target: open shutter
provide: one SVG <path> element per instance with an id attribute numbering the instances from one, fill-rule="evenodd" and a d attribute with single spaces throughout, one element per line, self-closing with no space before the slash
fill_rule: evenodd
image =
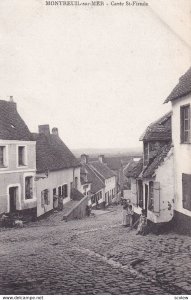
<path id="1" fill-rule="evenodd" d="M 41 194 L 41 206 L 43 209 L 44 205 L 44 191 L 42 191 Z"/>
<path id="2" fill-rule="evenodd" d="M 159 213 L 160 211 L 160 183 L 158 182 L 154 182 L 153 189 L 154 199 L 154 203 L 153 210 L 155 213 Z"/>
<path id="3" fill-rule="evenodd" d="M 191 174 L 182 174 L 182 194 L 183 208 L 187 209 L 187 210 L 191 211 Z"/>

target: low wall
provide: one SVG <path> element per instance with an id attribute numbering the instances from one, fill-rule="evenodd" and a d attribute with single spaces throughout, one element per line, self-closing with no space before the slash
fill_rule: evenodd
<path id="1" fill-rule="evenodd" d="M 88 196 L 86 196 L 79 201 L 77 201 L 76 205 L 66 214 L 63 216 L 63 220 L 67 221 L 75 219 L 81 219 L 85 217 L 87 215 L 86 208 L 88 204 L 89 199 Z"/>

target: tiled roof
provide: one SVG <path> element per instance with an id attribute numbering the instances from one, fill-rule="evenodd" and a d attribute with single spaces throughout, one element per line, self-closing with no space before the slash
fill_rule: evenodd
<path id="1" fill-rule="evenodd" d="M 175 87 L 167 98 L 164 103 L 166 103 L 170 101 L 172 101 L 185 96 L 191 93 L 191 68 L 189 68 L 189 69 L 184 75 L 180 77 L 179 82 Z"/>
<path id="2" fill-rule="evenodd" d="M 87 171 L 87 174 L 88 182 L 91 182 L 91 191 L 93 194 L 99 191 L 103 188 L 105 187 L 104 183 L 96 174 L 91 168 L 90 166 L 86 164 L 85 166 Z"/>
<path id="3" fill-rule="evenodd" d="M 147 177 L 151 177 L 155 171 L 160 165 L 164 160 L 165 156 L 166 157 L 172 146 L 171 147 L 171 143 L 168 143 L 168 144 L 164 146 L 160 149 L 155 157 L 149 164 L 143 172 L 142 177 L 146 178 Z"/>
<path id="4" fill-rule="evenodd" d="M 34 137 L 36 141 L 36 156 L 37 168 L 37 172 L 43 172 L 47 170 L 54 171 L 52 170 L 57 170 L 74 167 L 80 166 L 77 160 L 70 150 L 68 148 L 59 137 L 59 136 L 52 134 L 46 135 L 42 133 L 40 134 L 33 134 Z"/>
<path id="5" fill-rule="evenodd" d="M 132 161 L 126 166 L 124 170 L 124 174 L 126 177 L 130 177 L 137 178 L 141 172 L 143 167 L 143 160 L 142 158 L 138 161 Z"/>
<path id="6" fill-rule="evenodd" d="M 100 176 L 104 178 L 102 179 L 107 179 L 111 177 L 116 176 L 116 174 L 108 167 L 104 164 L 98 161 L 94 161 L 96 162 L 91 162 L 91 165 L 97 173 L 99 177 Z"/>
<path id="7" fill-rule="evenodd" d="M 111 170 L 119 170 L 122 166 L 126 164 L 130 161 L 131 157 L 106 157 L 104 158 L 107 165 Z"/>
<path id="8" fill-rule="evenodd" d="M 76 201 L 80 201 L 84 196 L 81 192 L 74 188 L 72 188 L 71 191 L 71 195 L 70 196 L 72 200 Z"/>
<path id="9" fill-rule="evenodd" d="M 156 121 L 152 123 L 147 127 L 145 131 L 140 138 L 140 141 L 166 141 L 171 140 L 171 120 L 172 112 L 169 112 L 162 117 Z"/>
<path id="10" fill-rule="evenodd" d="M 8 101 L 0 100 L 0 139 L 7 140 L 14 140 L 29 141 L 33 140 L 32 134 L 30 132 L 27 126 L 17 111 L 16 104 L 16 103 Z"/>

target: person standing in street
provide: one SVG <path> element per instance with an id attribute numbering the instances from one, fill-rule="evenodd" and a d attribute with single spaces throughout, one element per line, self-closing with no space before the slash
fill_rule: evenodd
<path id="1" fill-rule="evenodd" d="M 122 225 L 126 227 L 128 225 L 127 220 L 127 214 L 128 204 L 126 200 L 124 200 L 122 205 L 123 205 L 122 220 Z"/>

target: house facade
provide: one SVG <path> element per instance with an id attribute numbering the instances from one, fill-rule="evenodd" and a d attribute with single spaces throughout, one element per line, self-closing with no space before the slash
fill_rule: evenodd
<path id="1" fill-rule="evenodd" d="M 175 192 L 174 215 L 175 225 L 179 231 L 191 233 L 191 68 L 179 79 L 179 83 L 175 87 L 171 93 L 166 100 L 165 103 L 171 101 L 173 114 L 172 115 L 172 139 L 174 147 L 174 184 Z"/>
<path id="2" fill-rule="evenodd" d="M 174 176 L 173 153 L 173 148 L 171 144 L 171 117 L 172 113 L 170 112 L 148 126 L 146 130 L 143 134 L 140 139 L 143 143 L 143 158 L 133 166 L 126 167 L 126 175 L 131 181 L 131 189 L 130 193 L 131 197 L 131 202 L 134 207 L 134 211 L 137 216 L 141 214 L 141 210 L 145 209 L 148 220 L 152 222 L 153 224 L 162 225 L 172 220 L 174 208 Z"/>
<path id="3" fill-rule="evenodd" d="M 36 178 L 36 190 L 38 202 L 37 203 L 37 217 L 38 217 L 48 212 L 58 207 L 58 199 L 61 197 L 63 204 L 71 200 L 72 189 L 81 190 L 80 179 L 80 166 L 77 160 L 72 153 L 63 142 L 59 137 L 57 128 L 53 128 L 51 134 L 50 132 L 49 125 L 39 125 L 39 133 L 34 135 L 36 142 L 37 173 Z"/>
<path id="4" fill-rule="evenodd" d="M 101 206 L 104 206 L 105 198 L 105 186 L 104 182 L 96 173 L 92 168 L 91 164 L 89 163 L 89 159 L 88 155 L 82 153 L 81 158 L 81 183 L 82 189 L 81 191 L 83 194 L 85 189 L 86 191 L 85 193 L 89 195 L 90 196 L 89 205 L 93 208 L 97 208 Z"/>
<path id="5" fill-rule="evenodd" d="M 104 207 L 116 201 L 117 191 L 117 181 L 116 177 L 117 177 L 115 173 L 107 167 L 103 160 L 103 155 L 99 156 L 98 161 L 89 161 L 89 159 L 88 155 L 84 154 L 82 155 L 81 156 L 81 181 L 83 176 L 83 175 L 86 171 L 87 173 L 87 182 L 91 183 L 90 193 L 91 197 L 91 203 L 92 207 Z"/>
<path id="6" fill-rule="evenodd" d="M 36 214 L 37 201 L 36 196 L 35 180 L 36 170 L 36 144 L 27 126 L 18 113 L 16 104 L 11 97 L 10 101 L 0 100 L 0 184 L 0 214 L 5 213 L 25 213 Z"/>

